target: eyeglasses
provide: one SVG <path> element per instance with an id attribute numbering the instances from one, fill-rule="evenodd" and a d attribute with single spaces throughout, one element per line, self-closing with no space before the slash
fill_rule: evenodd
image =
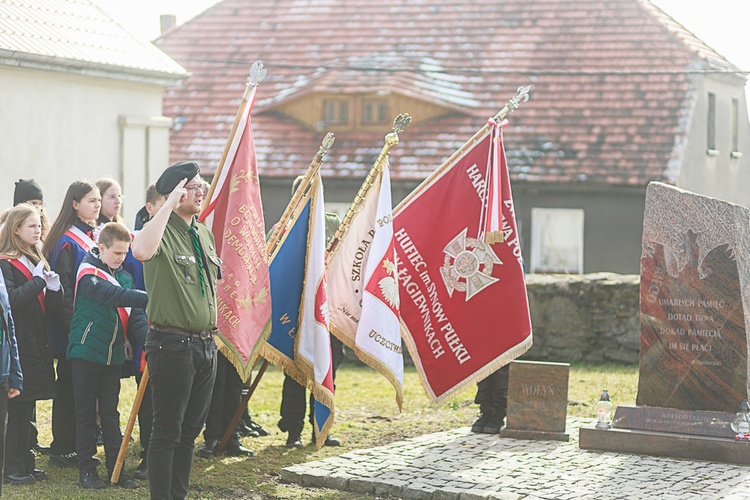
<path id="1" fill-rule="evenodd" d="M 125 197 L 126 196 L 122 195 L 111 194 L 106 196 L 103 198 L 110 200 L 110 201 L 121 200 L 125 199 Z"/>
<path id="2" fill-rule="evenodd" d="M 207 190 L 206 186 L 202 184 L 193 184 L 195 185 L 185 186 L 183 187 L 188 191 L 193 191 L 195 194 L 200 193 L 204 194 L 208 191 Z"/>
<path id="3" fill-rule="evenodd" d="M 46 203 L 43 201 L 33 200 L 29 200 L 24 203 L 26 203 L 36 208 L 42 208 L 46 206 Z"/>

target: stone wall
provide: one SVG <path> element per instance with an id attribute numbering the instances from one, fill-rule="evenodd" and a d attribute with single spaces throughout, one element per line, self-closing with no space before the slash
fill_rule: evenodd
<path id="1" fill-rule="evenodd" d="M 548 275 L 530 274 L 526 276 L 534 339 L 532 348 L 521 359 L 561 362 L 583 361 L 592 362 L 615 362 L 638 363 L 640 339 L 639 306 L 639 276 L 608 273 L 597 273 L 584 275 Z"/>

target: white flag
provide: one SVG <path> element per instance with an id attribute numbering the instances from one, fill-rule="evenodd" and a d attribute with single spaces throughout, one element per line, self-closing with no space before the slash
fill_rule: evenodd
<path id="1" fill-rule="evenodd" d="M 348 230 L 330 261 L 328 268 L 332 331 L 346 344 L 353 348 L 358 358 L 384 375 L 395 388 L 397 403 L 401 409 L 403 393 L 403 359 L 399 315 L 399 293 L 392 224 L 392 211 L 389 166 L 385 163 L 379 180 L 367 194 L 361 208 L 352 219 Z"/>

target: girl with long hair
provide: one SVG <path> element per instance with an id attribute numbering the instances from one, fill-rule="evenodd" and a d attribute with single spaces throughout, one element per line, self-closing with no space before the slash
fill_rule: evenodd
<path id="1" fill-rule="evenodd" d="M 41 218 L 37 208 L 28 203 L 19 203 L 7 213 L 5 226 L 0 234 L 0 268 L 6 284 L 14 318 L 20 362 L 23 375 L 23 390 L 19 396 L 10 400 L 8 406 L 8 424 L 5 445 L 5 481 L 14 484 L 30 484 L 47 477 L 43 470 L 36 469 L 34 455 L 29 447 L 36 400 L 52 399 L 54 391 L 54 371 L 52 354 L 49 347 L 47 313 L 55 309 L 60 310 L 62 306 L 62 292 L 58 275 L 51 270 L 39 247 L 42 230 Z"/>
<path id="2" fill-rule="evenodd" d="M 43 252 L 53 270 L 58 273 L 64 290 L 73 291 L 76 280 L 76 272 L 86 254 L 95 244 L 95 231 L 101 207 L 101 198 L 99 190 L 95 185 L 85 181 L 75 181 L 69 186 L 59 214 L 52 226 L 44 244 Z M 59 315 L 50 322 L 52 355 L 57 359 L 57 378 L 52 409 L 52 439 L 49 463 L 64 467 L 77 467 L 75 432 L 76 425 L 71 363 L 66 357 L 70 324 L 73 312 L 73 293 L 66 293 L 64 297 L 63 307 Z"/>

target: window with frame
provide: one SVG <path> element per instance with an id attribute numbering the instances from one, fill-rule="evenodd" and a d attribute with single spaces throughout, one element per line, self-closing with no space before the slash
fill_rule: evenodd
<path id="1" fill-rule="evenodd" d="M 732 102 L 732 112 L 731 135 L 732 133 L 731 142 L 732 146 L 731 151 L 735 152 L 739 151 L 739 136 L 738 132 L 739 116 L 739 100 L 733 97 Z"/>
<path id="2" fill-rule="evenodd" d="M 349 105 L 348 100 L 340 99 L 330 99 L 324 100 L 323 113 L 323 121 L 329 125 L 345 125 L 349 123 Z"/>
<path id="3" fill-rule="evenodd" d="M 532 208 L 531 219 L 532 232 L 531 237 L 531 273 L 560 273 L 579 274 L 583 273 L 584 215 L 584 209 L 566 209 Z"/>
<path id="4" fill-rule="evenodd" d="M 716 151 L 716 95 L 710 91 L 708 94 L 708 103 L 707 126 L 707 146 L 708 154 L 711 154 Z"/>
<path id="5" fill-rule="evenodd" d="M 371 125 L 384 124 L 388 123 L 388 108 L 386 100 L 376 99 L 365 99 L 363 102 L 363 110 L 362 121 L 363 125 Z"/>

